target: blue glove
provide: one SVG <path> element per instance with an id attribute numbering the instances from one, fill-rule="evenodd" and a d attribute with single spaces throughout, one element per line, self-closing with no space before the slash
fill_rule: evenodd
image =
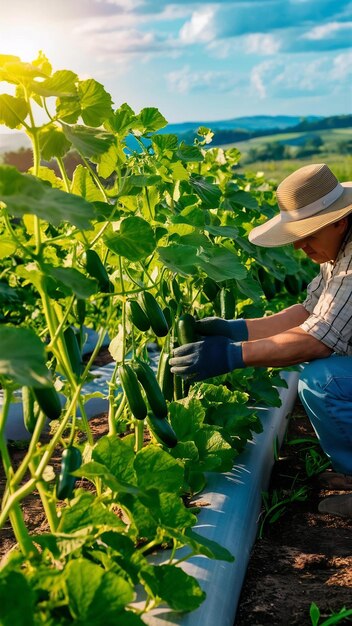
<path id="1" fill-rule="evenodd" d="M 196 333 L 199 335 L 207 335 L 205 336 L 219 335 L 230 338 L 235 341 L 244 341 L 248 340 L 248 330 L 247 325 L 244 319 L 228 320 L 217 317 L 207 317 L 200 320 L 196 321 L 195 326 Z"/>
<path id="2" fill-rule="evenodd" d="M 245 367 L 242 356 L 242 344 L 233 342 L 229 338 L 221 336 L 209 336 L 197 342 L 185 344 L 179 347 L 174 350 L 174 356 L 170 359 L 171 371 L 172 373 L 193 381 L 199 381 L 227 373 L 237 368 L 241 368 Z"/>

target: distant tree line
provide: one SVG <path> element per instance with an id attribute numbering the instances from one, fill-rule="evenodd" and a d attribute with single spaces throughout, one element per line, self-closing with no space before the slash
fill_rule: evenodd
<path id="1" fill-rule="evenodd" d="M 226 129 L 215 129 L 212 145 L 218 146 L 226 144 L 243 142 L 253 138 L 271 135 L 280 134 L 284 132 L 302 132 L 309 131 L 314 132 L 320 130 L 338 128 L 347 128 L 352 126 L 352 115 L 329 116 L 320 120 L 311 121 L 308 119 L 303 118 L 297 125 L 291 126 L 285 129 L 281 128 L 266 129 L 248 130 L 240 128 Z M 191 144 L 197 136 L 196 129 L 183 133 L 181 137 L 186 143 Z"/>

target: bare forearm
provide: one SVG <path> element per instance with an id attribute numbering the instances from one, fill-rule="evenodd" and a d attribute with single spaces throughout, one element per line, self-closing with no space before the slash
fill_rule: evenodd
<path id="1" fill-rule="evenodd" d="M 296 327 L 270 337 L 244 342 L 242 345 L 243 359 L 246 366 L 282 367 L 329 356 L 333 351 L 308 333 L 298 327 Z"/>
<path id="2" fill-rule="evenodd" d="M 309 314 L 301 304 L 296 304 L 276 314 L 266 317 L 246 320 L 247 327 L 248 329 L 249 341 L 255 340 L 280 334 L 288 330 L 296 327 L 303 323 L 309 316 Z"/>

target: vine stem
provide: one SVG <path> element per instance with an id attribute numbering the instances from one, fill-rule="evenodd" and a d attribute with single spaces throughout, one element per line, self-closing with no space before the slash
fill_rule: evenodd
<path id="1" fill-rule="evenodd" d="M 31 539 L 24 521 L 23 514 L 18 502 L 13 504 L 8 513 L 13 530 L 17 541 L 23 554 L 29 558 L 33 557 L 38 552 Z M 4 403 L 1 415 L 0 442 L 0 449 L 4 470 L 7 480 L 9 493 L 11 494 L 11 479 L 13 475 L 13 469 L 10 457 L 4 435 L 4 428 L 12 396 L 12 392 L 5 388 L 4 393 Z"/>

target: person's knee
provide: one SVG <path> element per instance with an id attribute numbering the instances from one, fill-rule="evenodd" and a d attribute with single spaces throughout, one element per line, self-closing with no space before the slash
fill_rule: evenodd
<path id="1" fill-rule="evenodd" d="M 305 392 L 309 390 L 319 394 L 322 393 L 328 383 L 331 376 L 329 365 L 329 359 L 318 359 L 310 362 L 304 365 L 298 381 L 298 393 L 301 399 Z"/>

